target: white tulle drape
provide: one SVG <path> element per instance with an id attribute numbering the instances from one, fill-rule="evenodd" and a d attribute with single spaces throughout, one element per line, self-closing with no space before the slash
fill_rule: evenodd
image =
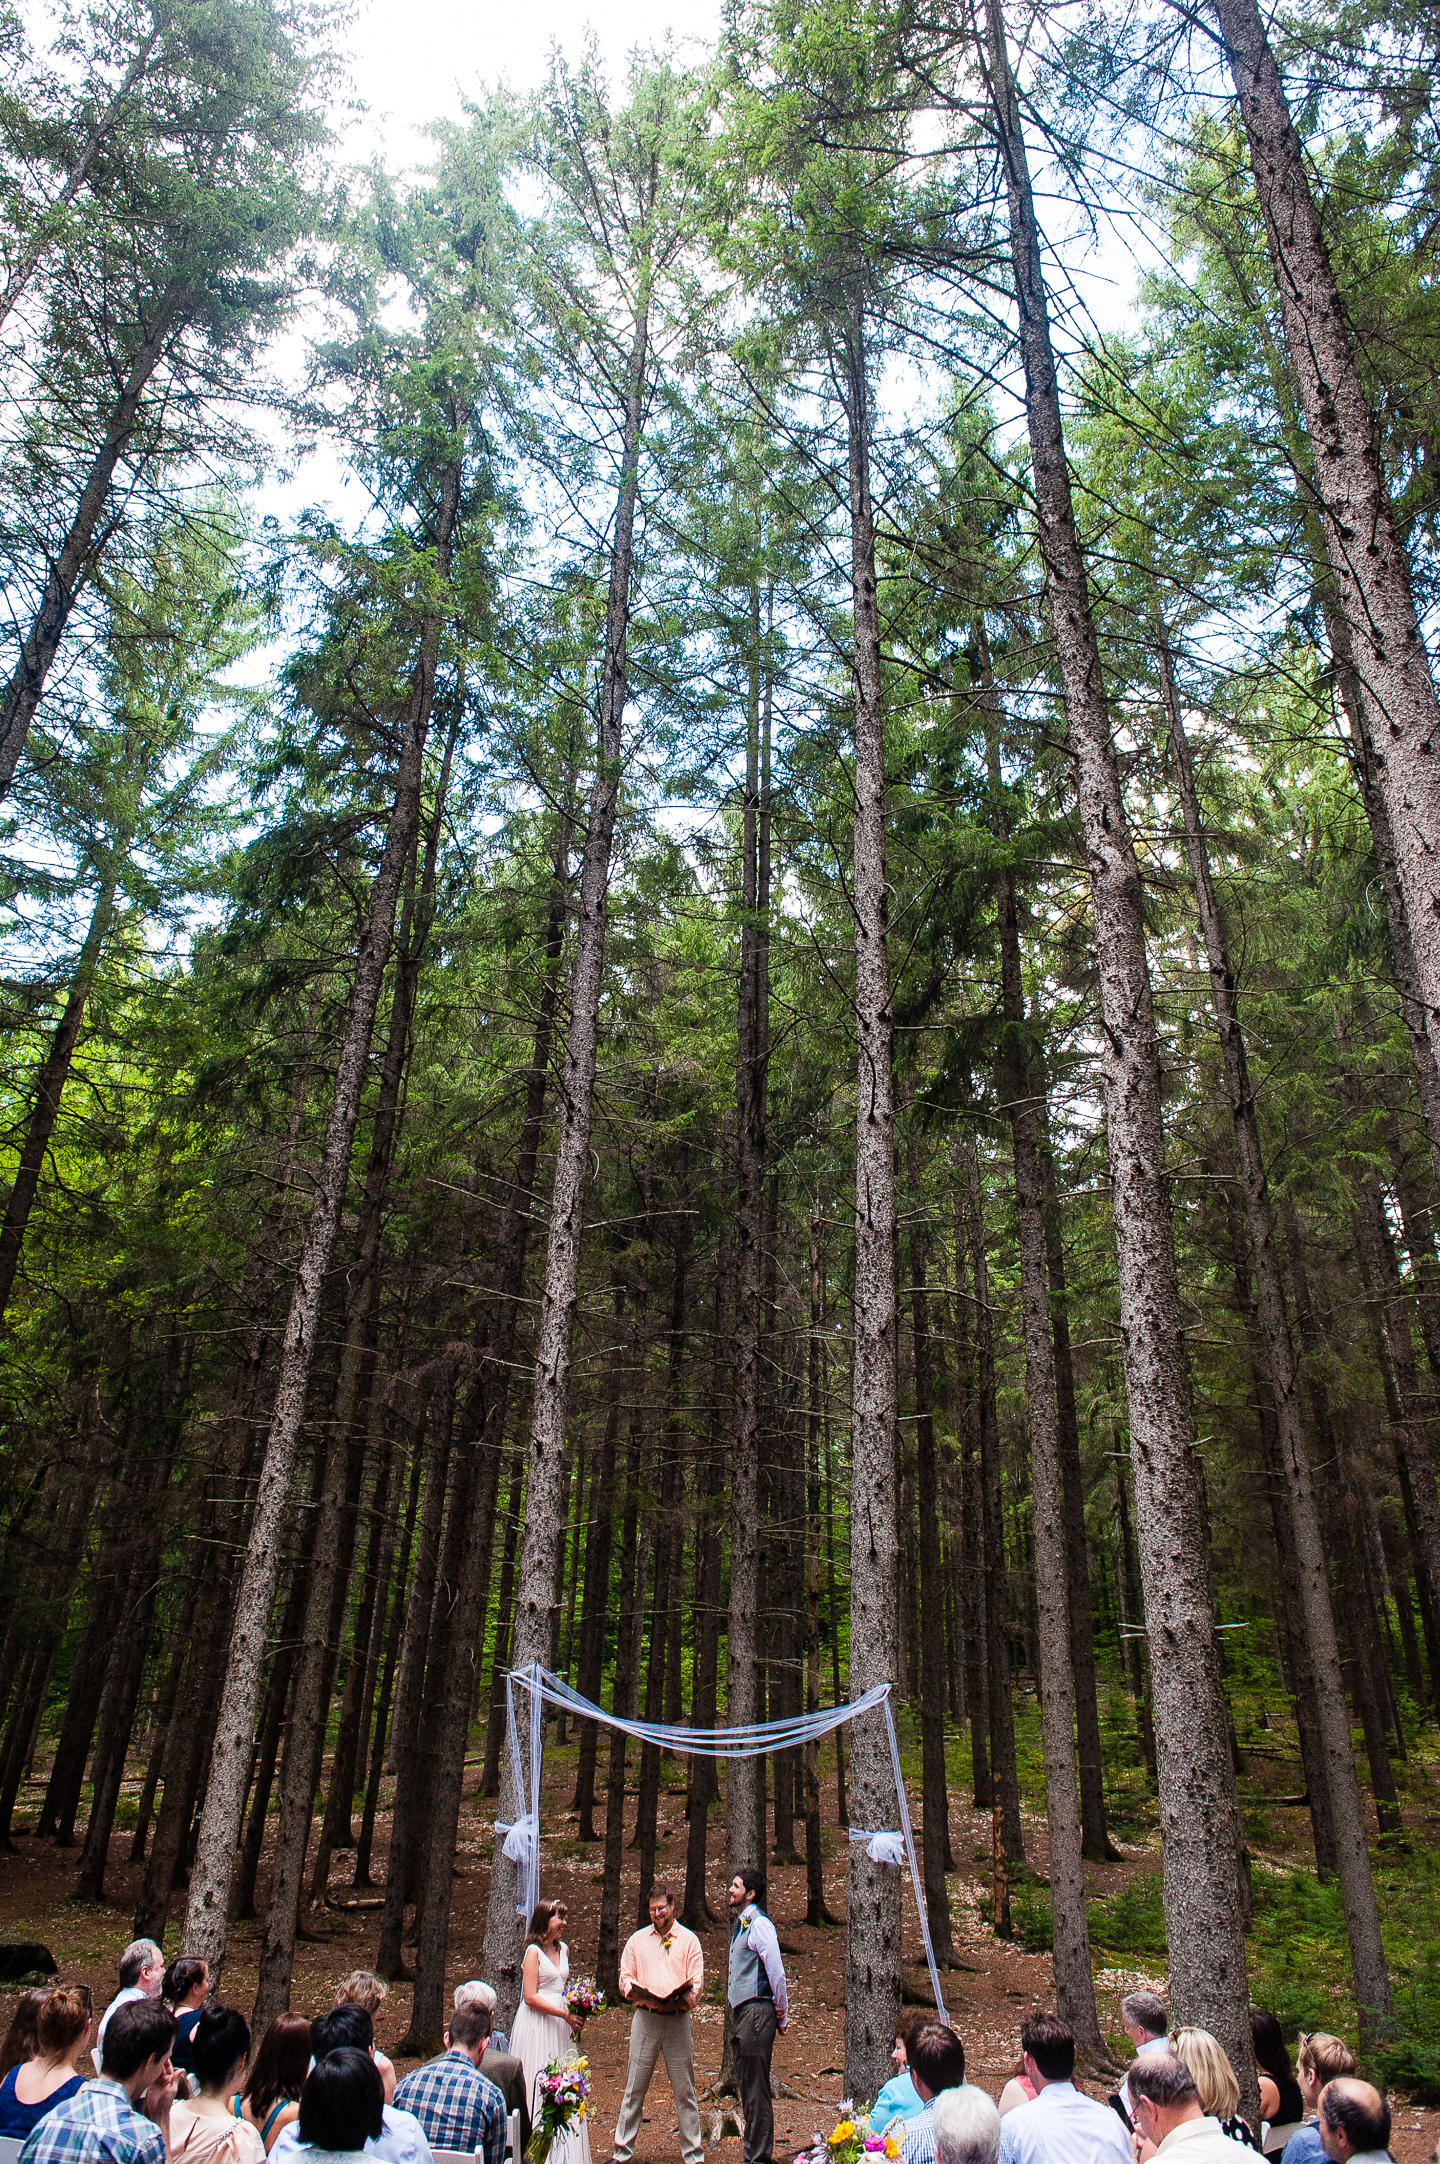
<path id="1" fill-rule="evenodd" d="M 942 2020 L 949 2023 L 935 1959 L 902 1772 L 889 1683 L 875 1686 L 854 1703 L 772 1721 L 708 1730 L 624 1718 L 594 1704 L 538 1663 L 506 1674 L 506 1718 L 508 1746 L 514 1771 L 514 1793 L 526 1800 L 522 1815 L 510 1825 L 499 1824 L 504 1852 L 519 1868 L 518 1912 L 528 1918 L 539 1900 L 540 1860 L 539 1815 L 544 1705 L 550 1705 L 680 1755 L 696 1755 L 719 1759 L 755 1756 L 801 1747 L 877 1709 L 884 1717 L 894 1777 L 900 1828 L 869 1831 L 850 1829 L 850 1842 L 864 1843 L 871 1860 L 897 1867 L 908 1860 L 933 1994 Z M 517 1684 L 527 1692 L 529 1701 L 528 1769 L 521 1753 L 514 1694 Z"/>

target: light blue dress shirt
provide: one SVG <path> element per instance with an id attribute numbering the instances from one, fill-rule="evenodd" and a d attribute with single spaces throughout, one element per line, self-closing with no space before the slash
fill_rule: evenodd
<path id="1" fill-rule="evenodd" d="M 1034 2100 L 1013 2108 L 1001 2121 L 1000 2164 L 1131 2164 L 1131 2145 L 1118 2115 L 1108 2106 L 1083 2095 L 1071 2082 L 1046 2082 Z"/>

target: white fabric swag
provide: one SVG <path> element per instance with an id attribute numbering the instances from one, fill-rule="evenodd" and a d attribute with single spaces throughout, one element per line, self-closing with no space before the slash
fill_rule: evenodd
<path id="1" fill-rule="evenodd" d="M 897 1867 L 908 1861 L 933 1993 L 941 2021 L 948 2022 L 931 1936 L 922 1878 L 917 1863 L 888 1682 L 874 1686 L 853 1703 L 787 1718 L 709 1730 L 626 1719 L 591 1702 L 537 1662 L 526 1668 L 506 1672 L 506 1724 L 514 1793 L 524 1808 L 512 1823 L 497 1822 L 505 1856 L 517 1864 L 519 1875 L 518 1913 L 528 1919 L 540 1899 L 540 1791 L 543 1745 L 543 1708 L 547 1703 L 576 1717 L 590 1719 L 642 1742 L 683 1755 L 721 1759 L 757 1756 L 802 1746 L 877 1709 L 884 1716 L 901 1827 L 869 1831 L 850 1828 L 850 1842 L 863 1843 L 872 1862 Z M 520 1749 L 514 1693 L 517 1684 L 529 1694 L 528 1769 Z"/>

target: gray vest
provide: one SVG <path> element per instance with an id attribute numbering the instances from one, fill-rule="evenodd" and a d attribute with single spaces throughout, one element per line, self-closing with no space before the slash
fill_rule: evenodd
<path id="1" fill-rule="evenodd" d="M 772 2000 L 773 1993 L 767 1972 L 757 1953 L 750 1947 L 748 1922 L 739 1921 L 734 1928 L 730 1945 L 727 1998 L 733 2007 L 755 1999 Z"/>

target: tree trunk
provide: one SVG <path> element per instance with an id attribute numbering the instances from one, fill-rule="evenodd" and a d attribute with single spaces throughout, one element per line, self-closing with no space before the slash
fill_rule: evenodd
<path id="1" fill-rule="evenodd" d="M 807 1439 L 805 1573 L 805 1647 L 806 1713 L 813 1718 L 820 1711 L 820 1622 L 819 1577 L 821 1526 L 821 1439 L 823 1420 L 822 1332 L 824 1321 L 818 1204 L 811 1212 L 809 1224 L 809 1281 L 810 1305 L 807 1353 Z M 807 1925 L 832 1926 L 838 1921 L 829 1911 L 825 1896 L 818 1739 L 804 1746 L 803 1786 L 806 1847 Z M 943 1736 L 942 1732 L 941 1777 L 944 1794 Z M 943 1912 L 948 1927 L 948 1897 Z"/>
<path id="2" fill-rule="evenodd" d="M 638 1428 L 632 1425 L 628 1438 L 625 1471 L 624 1514 L 621 1539 L 619 1624 L 611 1710 L 630 1718 L 637 1679 L 636 1659 L 638 1611 L 643 1608 L 643 1559 L 638 1555 L 640 1466 L 641 1443 Z M 624 1795 L 628 1738 L 620 1729 L 610 1729 L 606 1801 L 606 1820 L 601 1905 L 597 1938 L 596 1981 L 609 1998 L 618 1998 L 620 1883 L 624 1836 Z"/>
<path id="3" fill-rule="evenodd" d="M 1097 946 L 1100 1018 L 1121 1317 L 1152 1674 L 1164 1841 L 1164 1890 L 1173 2018 L 1208 2027 L 1227 2052 L 1241 2085 L 1242 2109 L 1253 2118 L 1258 2108 L 1235 1852 L 1237 1815 L 1197 1485 L 1183 1323 L 1167 1183 L 1160 1068 L 1145 940 L 1142 888 L 1119 779 L 1085 567 L 1075 523 L 1038 233 L 1000 2 L 987 0 L 994 116 L 1005 169 L 1037 524 L 1089 871 Z"/>
<path id="4" fill-rule="evenodd" d="M 895 1500 L 896 1380 L 895 1182 L 891 996 L 887 946 L 887 803 L 874 524 L 871 500 L 868 373 L 863 312 L 857 291 L 849 295 L 835 364 L 847 427 L 855 722 L 853 911 L 857 1050 L 855 1291 L 852 1392 L 850 1688 L 852 1699 L 882 1681 L 899 1686 L 895 1590 L 899 1562 Z M 845 2079 L 851 2096 L 873 2095 L 885 2078 L 900 1999 L 900 1873 L 869 1858 L 865 1843 L 850 1844 L 845 2010 Z M 889 1827 L 897 1808 L 890 1757 L 881 1719 L 871 1715 L 851 1731 L 850 1810 L 864 1827 Z"/>
<path id="5" fill-rule="evenodd" d="M 910 1241 L 910 1295 L 913 1353 L 919 1538 L 922 1777 L 922 1856 L 925 1899 L 937 1961 L 946 1968 L 956 1966 L 946 1873 L 949 1861 L 948 1790 L 945 1756 L 946 1683 L 940 1489 L 935 1429 L 927 1277 L 929 1263 L 928 1244 L 918 1222 Z M 907 1177 L 913 1204 L 919 1206 L 919 1170 L 913 1133 L 907 1141 Z"/>
<path id="6" fill-rule="evenodd" d="M 1437 873 L 1436 838 L 1440 833 L 1440 776 L 1435 771 L 1434 744 L 1440 736 L 1440 709 L 1415 608 L 1409 564 L 1392 515 L 1374 422 L 1287 100 L 1256 0 L 1213 0 L 1239 102 L 1292 367 L 1312 448 L 1314 480 L 1341 611 L 1351 632 L 1361 696 L 1387 811 L 1431 1041 L 1440 1047 L 1440 877 Z"/>
<path id="7" fill-rule="evenodd" d="M 63 1009 L 39 1076 L 30 1117 L 0 1231 L 0 1318 L 8 1309 L 25 1236 L 89 996 L 114 911 L 116 880 L 112 874 L 102 883 Z"/>
<path id="8" fill-rule="evenodd" d="M 697 1521 L 698 1583 L 691 1722 L 695 1728 L 715 1728 L 718 1718 L 718 1657 L 724 1557 L 724 1513 L 728 1470 L 724 1413 L 729 1397 L 725 1352 L 731 1299 L 732 1255 L 728 1217 L 719 1229 L 712 1320 L 711 1396 L 709 1429 L 701 1475 L 702 1493 Z M 690 1929 L 705 1930 L 714 1920 L 706 1890 L 709 1807 L 719 1790 L 714 1760 L 694 1755 L 690 1761 L 686 1874 L 682 1919 Z"/>
<path id="9" fill-rule="evenodd" d="M 1393 2018 L 1390 1984 L 1366 1839 L 1309 1452 L 1300 1413 L 1296 1368 L 1279 1268 L 1272 1208 L 1233 975 L 1201 821 L 1198 793 L 1164 626 L 1157 639 L 1164 703 L 1220 1040 L 1243 1198 L 1264 1354 L 1302 1598 L 1295 1624 L 1305 1632 L 1313 1674 L 1337 1862 L 1362 2032 L 1369 2046 L 1386 2032 Z"/>
<path id="10" fill-rule="evenodd" d="M 976 1295 L 978 1453 L 977 1458 L 977 1529 L 983 1554 L 986 1712 L 993 1800 L 1001 1805 L 1004 1852 L 1010 1864 L 1024 1864 L 1025 1852 L 1020 1814 L 1011 1681 L 1007 1579 L 1000 1478 L 998 1417 L 988 1262 L 979 1165 L 972 1136 L 965 1137 L 965 1166 L 969 1187 L 969 1236 Z"/>
<path id="11" fill-rule="evenodd" d="M 413 1447 L 411 1476 L 403 1526 L 393 1550 L 388 1548 L 382 1561 L 381 1580 L 389 1606 L 369 1744 L 369 1766 L 352 1883 L 355 1888 L 367 1888 L 372 1884 L 371 1869 L 375 1823 L 388 1739 L 393 1687 L 410 1586 L 410 1564 L 419 1505 L 419 1487 L 423 1460 L 421 1450 Z M 378 1607 L 376 1619 L 377 1629 L 382 1616 Z"/>
<path id="12" fill-rule="evenodd" d="M 969 1146 L 957 1136 L 951 1148 L 955 1175 L 955 1322 L 957 1395 L 956 1416 L 959 1444 L 960 1553 L 964 1560 L 959 1580 L 959 1596 L 963 1612 L 963 1653 L 965 1704 L 970 1730 L 973 1807 L 988 1810 L 993 1807 L 994 1793 L 988 1753 L 988 1705 L 985 1681 L 985 1604 L 983 1562 L 983 1525 L 978 1456 L 979 1420 L 977 1379 L 972 1348 L 972 1300 L 966 1256 L 973 1246 L 970 1230 Z"/>
<path id="13" fill-rule="evenodd" d="M 165 1680 L 160 1691 L 146 1773 L 137 1807 L 137 1813 L 128 1860 L 133 1865 L 145 1862 L 155 1798 L 176 1708 L 183 1671 L 185 1647 L 177 1646 L 168 1661 Z"/>
<path id="14" fill-rule="evenodd" d="M 1059 1205 L 1044 1105 L 1037 1105 L 1044 1200 L 1044 1218 L 1060 1455 L 1064 1497 L 1071 1656 L 1075 1690 L 1083 1855 L 1092 1861 L 1119 1861 L 1119 1852 L 1109 1838 L 1106 1815 L 1084 1488 L 1069 1325 L 1067 1283 Z"/>
<path id="15" fill-rule="evenodd" d="M 1038 1105 L 1043 1102 L 1025 1018 L 1016 882 L 1012 863 L 1004 860 L 995 878 L 1004 1037 L 996 1071 L 999 1094 L 1010 1123 L 1016 1208 L 1035 1561 L 1033 1572 L 1042 1680 L 1039 1709 L 1046 1787 L 1057 2009 L 1083 2053 L 1103 2049 L 1095 2001 L 1086 1911 L 1075 1734 L 1075 1690 L 1071 1665 L 1065 1500 L 1062 1480 L 1047 1266 Z M 991 831 L 1003 845 L 1010 840 L 1002 793 L 998 716 L 987 684 L 986 732 Z"/>
<path id="16" fill-rule="evenodd" d="M 651 291 L 648 267 L 639 282 L 627 370 L 621 474 L 612 547 L 600 702 L 598 754 L 582 861 L 580 901 L 569 986 L 570 1014 L 560 1091 L 560 1114 L 536 1355 L 526 1486 L 527 1510 L 516 1606 L 512 1661 L 521 1668 L 546 1660 L 556 1551 L 564 1530 L 558 1509 L 565 1456 L 565 1431 L 598 1046 L 610 859 L 619 799 L 623 716 L 628 694 L 627 635 L 638 489 L 638 460 L 646 381 Z M 519 1998 L 522 1934 L 515 1904 L 517 1869 L 495 1837 L 484 1947 L 485 1973 L 498 1993 L 498 2019 L 508 2024 Z"/>
<path id="17" fill-rule="evenodd" d="M 424 1802 L 419 1776 L 420 1723 L 424 1700 L 426 1663 L 434 1623 L 442 1531 L 450 1482 L 454 1423 L 454 1385 L 445 1389 L 443 1417 L 432 1402 L 424 1462 L 424 1482 L 414 1575 L 404 1595 L 406 1622 L 392 1717 L 390 1750 L 396 1773 L 382 1918 L 375 1973 L 394 1981 L 405 1976 L 402 1948 L 405 1910 L 409 1899 L 414 1838 Z"/>
<path id="18" fill-rule="evenodd" d="M 7 796 L 75 600 L 108 537 L 110 528 L 97 534 L 117 467 L 134 438 L 144 391 L 170 343 L 186 324 L 194 298 L 176 287 L 154 298 L 152 320 L 136 324 L 140 339 L 107 419 L 104 436 L 93 458 L 67 534 L 48 571 L 39 606 L 20 646 L 19 658 L 0 701 L 0 797 Z"/>
<path id="19" fill-rule="evenodd" d="M 622 1370 L 618 1354 L 611 1362 L 599 1471 L 587 1545 L 578 1682 L 579 1693 L 593 1704 L 599 1704 L 606 1658 L 613 1535 L 613 1506 Z M 577 1838 L 586 1843 L 600 1839 L 594 1828 L 595 1774 L 600 1725 L 591 1719 L 580 1728 L 575 1809 L 578 1815 Z M 623 1313 L 624 1290 L 617 1284 L 613 1290 L 617 1325 Z"/>
<path id="20" fill-rule="evenodd" d="M 121 1624 L 122 1657 L 110 1704 L 102 1721 L 96 1749 L 92 1805 L 74 1898 L 102 1903 L 111 1836 L 124 1773 L 127 1751 L 151 1639 L 161 1546 L 158 1532 L 137 1574 L 136 1585 L 144 1590 Z"/>
<path id="21" fill-rule="evenodd" d="M 424 747 L 433 699 L 440 632 L 439 616 L 431 614 L 422 627 L 420 657 L 403 727 L 394 801 L 356 960 L 345 1038 L 338 1066 L 322 1157 L 286 1327 L 274 1408 L 236 1609 L 185 1927 L 185 1944 L 219 1976 L 225 1948 L 227 1911 L 264 1662 L 264 1647 L 279 1565 L 279 1540 L 294 1471 L 324 1288 L 339 1226 L 374 1021 L 391 945 L 399 892 L 419 824 Z M 460 498 L 461 474 L 453 465 L 445 470 L 434 548 L 436 573 L 443 581 L 448 569 Z"/>

